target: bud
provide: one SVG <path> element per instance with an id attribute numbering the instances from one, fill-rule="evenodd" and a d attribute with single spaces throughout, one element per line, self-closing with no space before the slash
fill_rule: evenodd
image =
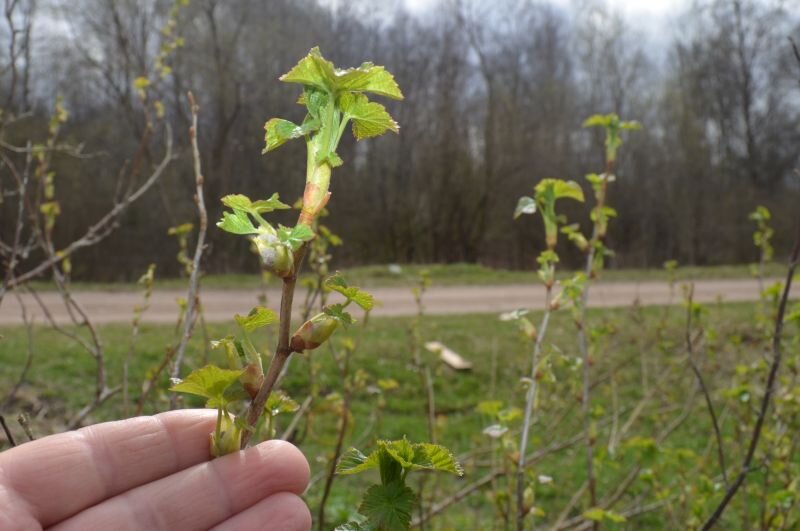
<path id="1" fill-rule="evenodd" d="M 527 514 L 533 509 L 534 499 L 534 491 L 531 486 L 527 486 L 524 490 L 523 495 L 523 503 L 524 513 Z"/>
<path id="2" fill-rule="evenodd" d="M 218 457 L 239 451 L 241 442 L 241 429 L 235 423 L 232 418 L 225 414 L 220 419 L 221 422 L 219 431 L 220 435 L 218 440 L 216 436 L 216 431 L 210 434 L 211 445 L 210 446 L 210 452 L 212 457 Z"/>
<path id="3" fill-rule="evenodd" d="M 269 271 L 282 278 L 289 276 L 293 272 L 294 262 L 294 256 L 290 249 L 279 240 L 275 231 L 262 227 L 258 235 L 254 236 L 252 240 L 256 247 L 261 258 L 263 266 Z"/>
<path id="4" fill-rule="evenodd" d="M 313 350 L 326 341 L 336 329 L 340 322 L 335 318 L 323 313 L 319 313 L 303 324 L 295 333 L 291 339 L 291 349 L 296 352 L 301 352 L 305 350 Z"/>
<path id="5" fill-rule="evenodd" d="M 250 362 L 246 365 L 240 377 L 240 380 L 244 388 L 250 397 L 254 399 L 263 383 L 264 379 L 263 369 L 258 364 Z"/>

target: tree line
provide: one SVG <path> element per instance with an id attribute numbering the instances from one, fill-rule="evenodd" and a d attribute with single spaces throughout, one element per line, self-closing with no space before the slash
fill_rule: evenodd
<path id="1" fill-rule="evenodd" d="M 60 140 L 81 147 L 82 156 L 55 153 L 52 160 L 53 184 L 60 211 L 53 234 L 54 242 L 73 240 L 106 211 L 118 191 L 136 177 L 131 164 L 147 169 L 159 163 L 165 129 L 156 126 L 145 144 L 140 141 L 151 117 L 143 112 L 141 79 L 156 73 L 149 97 L 156 99 L 174 133 L 176 158 L 142 201 L 130 207 L 114 234 L 72 258 L 73 277 L 102 280 L 135 279 L 154 261 L 162 276 L 179 274 L 178 245 L 167 229 L 195 219 L 194 180 L 187 131 L 191 118 L 184 94 L 191 89 L 203 111 L 200 136 L 209 219 L 220 218 L 220 196 L 237 191 L 258 199 L 278 192 L 287 203 L 298 199 L 303 145 L 291 145 L 262 157 L 265 119 L 276 115 L 299 121 L 303 113 L 290 88 L 273 82 L 315 44 L 339 65 L 359 65 L 367 56 L 394 72 L 406 100 L 387 105 L 402 130 L 367 144 L 344 139 L 338 153 L 349 163 L 334 178 L 331 191 L 339 198 L 325 223 L 347 242 L 335 252 L 338 265 L 400 262 L 474 262 L 509 268 L 530 267 L 543 244 L 538 228 L 511 219 L 516 201 L 544 177 L 572 178 L 590 191 L 582 175 L 603 164 L 603 137 L 580 127 L 590 114 L 614 112 L 643 123 L 643 130 L 629 140 L 619 163 L 612 201 L 623 214 L 613 225 L 607 242 L 615 252 L 611 267 L 658 267 L 666 260 L 698 265 L 749 262 L 757 259 L 748 213 L 761 203 L 773 210 L 777 249 L 788 248 L 790 215 L 800 202 L 800 84 L 788 36 L 800 41 L 800 15 L 779 1 L 718 0 L 690 5 L 678 18 L 676 34 L 652 39 L 648 30 L 593 0 L 576 1 L 571 7 L 527 0 L 441 0 L 421 15 L 408 12 L 401 2 L 317 2 L 313 0 L 193 0 L 175 10 L 176 1 L 82 0 L 80 9 L 65 0 L 17 0 L 0 33 L 7 46 L 0 52 L 0 97 L 5 115 L 18 117 L 1 140 L 14 146 L 44 139 L 57 95 L 69 113 Z M 205 272 L 247 271 L 254 264 L 246 244 L 226 237 L 211 227 Z M 0 241 L 10 240 L 16 211 L 9 200 L 0 202 Z M 0 197 L 10 197 L 15 184 L 5 165 L 0 167 Z M 588 209 L 575 207 L 566 216 L 588 228 Z M 577 266 L 582 258 L 565 247 L 561 254 L 566 267 Z"/>

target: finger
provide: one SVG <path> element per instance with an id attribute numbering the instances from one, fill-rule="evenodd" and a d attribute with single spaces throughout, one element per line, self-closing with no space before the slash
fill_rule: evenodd
<path id="1" fill-rule="evenodd" d="M 312 519 L 308 507 L 300 497 L 292 493 L 282 492 L 271 496 L 231 518 L 214 527 L 211 531 L 310 531 L 312 526 Z"/>
<path id="2" fill-rule="evenodd" d="M 120 493 L 169 475 L 209 459 L 209 435 L 214 427 L 216 415 L 212 410 L 184 410 L 165 413 L 151 417 L 140 417 L 123 421 L 105 423 L 37 440 L 0 453 L 0 491 L 15 502 L 11 506 L 20 518 L 31 517 L 46 527 Z"/>
<path id="3" fill-rule="evenodd" d="M 200 464 L 149 484 L 138 487 L 97 505 L 52 528 L 59 531 L 78 531 L 100 529 L 170 531 L 178 529 L 184 531 L 208 529 L 278 492 L 302 493 L 308 481 L 309 467 L 305 458 L 296 447 L 283 441 L 268 441 L 255 447 Z"/>

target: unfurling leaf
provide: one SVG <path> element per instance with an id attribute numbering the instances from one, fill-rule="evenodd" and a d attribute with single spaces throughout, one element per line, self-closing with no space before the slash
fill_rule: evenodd
<path id="1" fill-rule="evenodd" d="M 519 200 L 514 212 L 514 219 L 516 219 L 520 216 L 524 214 L 533 214 L 537 211 L 537 206 L 536 202 L 532 197 L 526 196 L 522 196 Z"/>
<path id="2" fill-rule="evenodd" d="M 212 457 L 219 457 L 239 451 L 239 446 L 242 439 L 242 426 L 226 414 L 222 416 L 219 429 L 219 439 L 217 439 L 217 431 L 211 432 L 211 445 L 210 452 Z"/>
<path id="3" fill-rule="evenodd" d="M 242 194 L 235 194 L 224 196 L 221 200 L 222 203 L 235 211 L 239 210 L 251 214 L 259 214 L 271 212 L 275 210 L 290 209 L 290 206 L 281 202 L 278 193 L 274 193 L 270 198 L 262 200 L 252 201 L 246 196 Z"/>
<path id="4" fill-rule="evenodd" d="M 342 455 L 336 467 L 336 473 L 342 475 L 350 475 L 355 474 L 379 467 L 378 453 L 374 452 L 368 456 L 365 455 L 356 448 L 351 448 Z"/>
<path id="5" fill-rule="evenodd" d="M 384 67 L 375 65 L 371 63 L 364 63 L 357 68 L 337 69 L 332 63 L 323 57 L 318 47 L 313 47 L 307 56 L 302 59 L 288 72 L 280 77 L 281 81 L 315 87 L 329 93 L 335 93 L 340 91 L 363 92 L 372 93 L 394 99 L 403 99 L 403 95 L 393 77 Z"/>
<path id="6" fill-rule="evenodd" d="M 332 304 L 334 305 L 329 305 L 323 308 L 323 314 L 334 319 L 346 327 L 350 326 L 356 322 L 352 317 L 350 313 L 346 311 L 343 304 Z"/>
<path id="7" fill-rule="evenodd" d="M 290 206 L 280 201 L 278 193 L 274 193 L 269 199 L 254 201 L 251 206 L 254 211 L 260 214 L 274 211 L 275 210 L 281 210 L 290 209 Z"/>
<path id="8" fill-rule="evenodd" d="M 411 446 L 414 450 L 411 469 L 426 470 L 432 470 L 446 472 L 462 476 L 464 472 L 462 467 L 456 460 L 452 453 L 445 447 L 440 445 L 429 443 L 416 443 Z"/>
<path id="9" fill-rule="evenodd" d="M 349 286 L 343 277 L 338 272 L 329 278 L 325 282 L 325 288 L 335 291 L 343 295 L 349 300 L 360 306 L 363 310 L 368 311 L 372 309 L 374 305 L 374 299 L 372 295 L 353 286 Z"/>
<path id="10" fill-rule="evenodd" d="M 542 179 L 535 187 L 537 198 L 540 194 L 546 197 L 552 196 L 553 200 L 564 198 L 570 198 L 582 202 L 584 201 L 584 194 L 579 184 L 574 181 L 566 181 L 559 179 Z"/>
<path id="11" fill-rule="evenodd" d="M 288 120 L 278 118 L 274 118 L 267 121 L 264 126 L 265 132 L 265 147 L 261 153 L 266 153 L 279 147 L 290 140 L 302 137 L 320 128 L 320 121 L 315 119 L 304 121 L 302 125 L 298 125 Z"/>
<path id="12" fill-rule="evenodd" d="M 284 278 L 290 275 L 294 269 L 294 257 L 293 250 L 280 240 L 276 231 L 271 227 L 261 227 L 257 236 L 253 237 L 252 241 L 255 245 L 264 268 L 279 277 Z"/>
<path id="13" fill-rule="evenodd" d="M 248 333 L 262 327 L 273 323 L 277 321 L 277 315 L 271 310 L 260 306 L 252 309 L 247 316 L 243 316 L 236 314 L 234 318 L 238 324 L 244 331 Z"/>
<path id="14" fill-rule="evenodd" d="M 340 98 L 340 105 L 345 117 L 352 121 L 353 134 L 357 140 L 381 135 L 387 131 L 399 132 L 399 127 L 382 104 L 371 102 L 362 94 L 345 93 Z"/>
<path id="15" fill-rule="evenodd" d="M 285 392 L 278 390 L 271 393 L 264 407 L 266 413 L 273 417 L 279 414 L 286 413 L 292 413 L 298 410 L 300 407 L 298 403 L 288 396 Z"/>
<path id="16" fill-rule="evenodd" d="M 176 392 L 191 394 L 203 397 L 216 404 L 221 403 L 225 403 L 228 401 L 225 395 L 227 389 L 238 382 L 242 370 L 230 370 L 222 369 L 213 365 L 207 365 L 190 373 L 186 378 L 172 386 L 170 390 Z"/>
<path id="17" fill-rule="evenodd" d="M 234 210 L 234 212 L 223 212 L 223 217 L 217 224 L 218 227 L 230 233 L 241 235 L 247 235 L 256 234 L 259 232 L 245 212 L 240 210 Z"/>
<path id="18" fill-rule="evenodd" d="M 314 239 L 315 235 L 311 227 L 301 224 L 291 228 L 280 226 L 277 232 L 279 240 L 285 245 L 295 251 L 297 251 L 304 243 Z"/>

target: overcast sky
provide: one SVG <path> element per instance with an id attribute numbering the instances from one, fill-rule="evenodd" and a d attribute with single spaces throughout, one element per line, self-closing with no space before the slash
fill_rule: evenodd
<path id="1" fill-rule="evenodd" d="M 682 9 L 688 2 L 685 0 L 607 0 L 607 4 L 614 9 L 618 9 L 630 16 L 645 16 L 657 18 L 666 15 L 676 13 Z M 423 12 L 432 5 L 442 0 L 404 0 L 406 7 L 413 12 Z M 553 3 L 567 6 L 573 2 L 573 0 L 549 0 Z"/>
<path id="2" fill-rule="evenodd" d="M 644 31 L 658 42 L 659 37 L 671 32 L 675 19 L 689 4 L 691 0 L 605 0 L 606 5 L 613 11 L 617 11 L 623 13 L 626 19 Z M 424 16 L 425 12 L 443 0 L 403 0 L 407 9 L 412 13 Z M 547 2 L 567 8 L 581 4 L 579 0 L 546 0 Z"/>

